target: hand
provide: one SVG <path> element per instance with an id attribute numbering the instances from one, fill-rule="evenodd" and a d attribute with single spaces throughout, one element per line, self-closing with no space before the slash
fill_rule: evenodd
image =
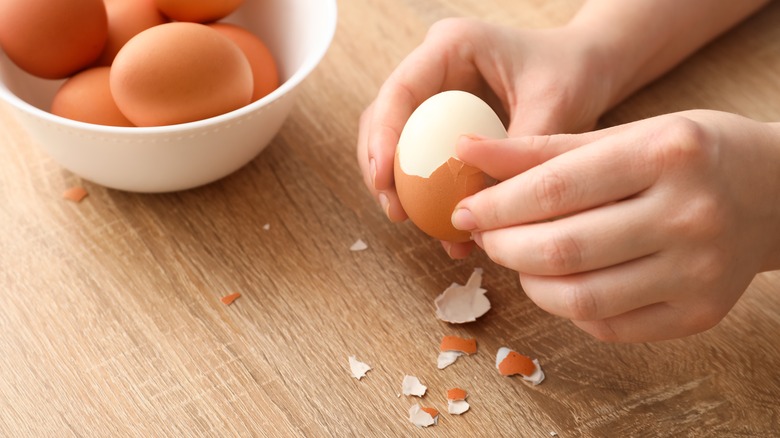
<path id="1" fill-rule="evenodd" d="M 569 319 L 590 334 L 602 340 L 635 342 L 675 338 L 703 331 L 715 325 L 728 313 L 758 271 L 780 268 L 780 207 L 780 128 L 729 114 L 712 111 L 695 111 L 668 115 L 581 135 L 553 135 L 477 141 L 463 137 L 458 144 L 458 157 L 504 182 L 463 200 L 452 215 L 455 227 L 472 231 L 476 241 L 494 261 L 518 272 L 525 293 L 543 309 Z"/>
<path id="2" fill-rule="evenodd" d="M 441 91 L 456 89 L 472 92 L 487 101 L 505 121 L 509 119 L 509 135 L 542 134 L 583 131 L 591 128 L 610 102 L 610 85 L 602 60 L 606 56 L 586 43 L 588 39 L 566 27 L 549 30 L 520 30 L 494 26 L 472 19 L 447 19 L 433 25 L 423 43 L 400 63 L 381 88 L 376 99 L 361 115 L 356 155 L 366 184 L 391 221 L 404 221 L 407 217 L 394 190 L 393 163 L 396 144 L 406 121 L 416 107 L 429 97 Z M 462 258 L 468 254 L 473 245 L 442 242 L 452 258 Z"/>

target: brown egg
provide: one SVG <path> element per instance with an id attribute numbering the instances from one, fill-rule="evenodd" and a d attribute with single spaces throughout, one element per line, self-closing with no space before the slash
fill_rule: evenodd
<path id="1" fill-rule="evenodd" d="M 0 45 L 11 60 L 24 70 L 34 75 L 51 79 L 67 77 L 93 63 L 100 54 L 105 44 L 107 35 L 107 17 L 103 0 L 0 0 Z"/>
<path id="2" fill-rule="evenodd" d="M 433 96 L 421 104 L 409 118 L 402 131 L 396 151 L 394 167 L 395 186 L 402 205 L 412 222 L 425 233 L 437 239 L 454 242 L 464 242 L 470 240 L 470 233 L 455 229 L 450 221 L 455 205 L 463 199 L 491 185 L 494 181 L 481 171 L 458 160 L 455 155 L 455 145 L 462 134 L 477 134 L 494 138 L 506 137 L 506 131 L 500 119 L 487 104 L 476 96 L 462 91 L 446 91 Z"/>
<path id="3" fill-rule="evenodd" d="M 108 35 L 106 44 L 96 64 L 110 66 L 121 47 L 134 36 L 144 30 L 168 21 L 157 8 L 154 0 L 104 0 L 108 18 Z"/>
<path id="4" fill-rule="evenodd" d="M 192 22 L 205 23 L 219 20 L 225 17 L 237 9 L 243 2 L 243 0 L 155 0 L 157 6 L 165 15 L 174 20 Z"/>
<path id="5" fill-rule="evenodd" d="M 230 39 L 239 46 L 246 56 L 252 69 L 254 80 L 254 88 L 252 101 L 258 100 L 268 94 L 279 86 L 279 79 L 278 70 L 274 59 L 270 51 L 260 38 L 247 30 L 238 26 L 226 23 L 212 23 L 209 26 L 218 31 Z"/>
<path id="6" fill-rule="evenodd" d="M 131 122 L 122 114 L 116 105 L 110 91 L 109 83 L 110 67 L 97 67 L 80 72 L 63 83 L 56 93 L 51 106 L 51 113 L 70 119 L 95 124 L 114 126 L 134 126 Z"/>
<path id="7" fill-rule="evenodd" d="M 139 126 L 159 126 L 190 122 L 215 116 L 232 111 L 250 103 L 253 89 L 252 71 L 246 57 L 238 46 L 226 37 L 205 25 L 193 23 L 174 22 L 161 25 L 145 30 L 134 37 L 119 51 L 112 66 L 110 81 L 111 91 L 120 109 L 130 121 Z"/>

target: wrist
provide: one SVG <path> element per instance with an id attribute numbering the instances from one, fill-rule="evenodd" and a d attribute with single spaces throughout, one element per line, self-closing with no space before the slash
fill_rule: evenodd
<path id="1" fill-rule="evenodd" d="M 637 62 L 630 58 L 637 56 L 618 44 L 614 43 L 614 39 L 601 32 L 600 26 L 592 24 L 585 20 L 575 18 L 560 29 L 564 35 L 569 44 L 576 47 L 576 51 L 579 55 L 577 61 L 582 67 L 582 74 L 586 77 L 585 84 L 591 96 L 591 104 L 596 106 L 599 117 L 627 97 L 627 83 L 631 77 L 634 70 L 633 65 Z M 624 51 L 628 53 L 631 57 L 624 55 Z"/>

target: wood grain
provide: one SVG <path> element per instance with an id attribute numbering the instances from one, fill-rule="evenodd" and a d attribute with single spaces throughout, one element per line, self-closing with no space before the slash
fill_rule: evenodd
<path id="1" fill-rule="evenodd" d="M 354 155 L 358 117 L 392 69 L 422 39 L 431 23 L 448 16 L 474 16 L 502 24 L 543 27 L 565 23 L 581 2 L 442 0 L 344 0 L 339 3 L 340 23 L 331 51 L 304 85 L 296 109 L 269 148 L 239 172 L 206 187 L 172 194 L 144 195 L 109 190 L 80 179 L 57 165 L 18 126 L 7 106 L 0 107 L 0 435 L 9 437 L 154 436 L 551 436 L 773 436 L 780 432 L 780 272 L 760 274 L 726 320 L 710 331 L 682 340 L 651 344 L 613 345 L 596 342 L 567 322 L 541 311 L 523 295 L 516 276 L 479 255 L 458 263 L 448 259 L 439 246 L 408 224 L 394 225 L 386 221 L 363 186 Z M 775 3 L 606 115 L 604 127 L 675 110 L 703 107 L 737 112 L 761 120 L 780 120 L 780 5 Z M 474 267 L 483 267 L 493 309 L 479 322 L 454 328 L 434 318 L 433 298 L 452 282 L 464 283 Z M 446 389 L 456 385 L 468 390 L 472 410 L 461 417 L 442 415 L 439 425 L 423 431 L 407 422 L 407 409 L 415 400 L 399 395 L 403 374 L 417 375 L 430 389 L 422 403 L 446 413 Z M 539 358 L 549 378 L 537 388 L 496 374 L 493 354 L 502 345 Z M 476 337 L 480 351 L 443 370 L 436 370 L 437 347 L 446 334 Z M 374 367 L 361 382 L 350 377 L 347 356 L 354 355 Z M 60 199 L 63 190 L 82 183 L 91 194 L 79 204 Z M 219 298 L 235 291 L 243 295 L 228 307 Z M 360 237 L 370 248 L 352 253 L 349 246 Z"/>

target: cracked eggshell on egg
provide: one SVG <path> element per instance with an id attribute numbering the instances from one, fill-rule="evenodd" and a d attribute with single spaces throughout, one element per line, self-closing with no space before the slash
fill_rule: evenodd
<path id="1" fill-rule="evenodd" d="M 425 233 L 437 239 L 455 242 L 464 242 L 470 240 L 470 232 L 455 229 L 450 221 L 455 205 L 463 199 L 491 185 L 494 181 L 480 170 L 464 163 L 456 157 L 456 143 L 461 135 L 476 134 L 491 138 L 506 138 L 507 134 L 503 124 L 491 107 L 477 96 L 463 91 L 452 90 L 437 94 L 426 100 L 413 112 L 402 131 L 396 151 L 394 173 L 396 189 L 402 205 L 412 222 Z"/>

